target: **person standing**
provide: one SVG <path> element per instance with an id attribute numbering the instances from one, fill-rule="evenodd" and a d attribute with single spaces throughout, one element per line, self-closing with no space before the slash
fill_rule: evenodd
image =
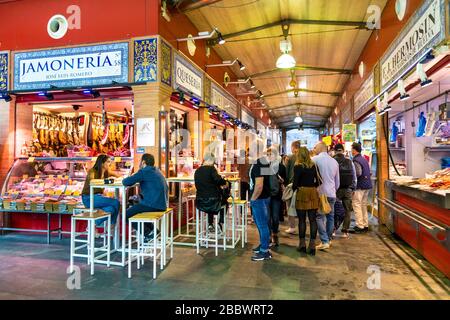
<path id="1" fill-rule="evenodd" d="M 308 149 L 305 147 L 301 147 L 297 154 L 297 159 L 294 171 L 294 175 L 293 190 L 297 190 L 296 197 L 296 208 L 299 220 L 299 245 L 296 250 L 302 253 L 307 253 L 306 248 L 306 217 L 308 216 L 310 227 L 310 239 L 308 247 L 308 253 L 314 256 L 316 250 L 315 241 L 317 234 L 317 213 L 319 206 L 319 195 L 317 189 L 319 185 L 319 180 L 316 167 L 313 161 L 311 160 Z"/>
<path id="2" fill-rule="evenodd" d="M 245 162 L 243 163 L 238 164 L 238 169 L 240 180 L 240 199 L 244 200 L 248 200 L 247 198 L 249 190 L 249 179 L 250 161 L 248 157 L 248 148 L 245 154 Z"/>
<path id="3" fill-rule="evenodd" d="M 252 166 L 250 170 L 250 182 L 251 198 L 250 202 L 252 214 L 259 233 L 260 243 L 257 247 L 253 249 L 254 254 L 251 258 L 252 261 L 259 261 L 268 260 L 272 258 L 269 248 L 270 237 L 269 222 L 270 189 L 270 167 L 268 159 L 266 157 L 262 157 L 254 164 Z"/>
<path id="4" fill-rule="evenodd" d="M 268 151 L 268 155 L 270 162 L 271 174 L 270 179 L 271 195 L 270 199 L 269 216 L 269 228 L 272 234 L 271 246 L 279 247 L 279 241 L 278 237 L 280 217 L 282 209 L 282 187 L 284 182 L 286 178 L 286 169 L 282 162 L 277 149 L 271 146 Z"/>
<path id="5" fill-rule="evenodd" d="M 122 182 L 124 186 L 132 186 L 138 183 L 140 188 L 140 202 L 129 208 L 126 213 L 127 223 L 130 218 L 137 214 L 145 212 L 162 212 L 167 209 L 168 201 L 168 188 L 167 183 L 163 175 L 155 166 L 155 160 L 153 155 L 149 154 L 143 154 L 141 159 L 140 168 L 134 175 L 126 178 Z M 144 233 L 145 241 L 150 241 L 152 238 L 153 224 L 144 224 Z"/>
<path id="6" fill-rule="evenodd" d="M 337 144 L 334 149 L 335 153 L 334 159 L 339 163 L 340 185 L 337 191 L 336 196 L 340 201 L 341 200 L 344 208 L 345 214 L 342 229 L 345 238 L 348 238 L 351 220 L 351 212 L 353 211 L 352 202 L 352 196 L 354 191 L 356 187 L 356 174 L 355 167 L 352 161 L 344 155 L 344 148 L 342 144 Z"/>
<path id="7" fill-rule="evenodd" d="M 355 168 L 357 180 L 356 189 L 353 196 L 353 206 L 355 214 L 356 225 L 354 231 L 357 233 L 367 232 L 369 230 L 367 204 L 368 206 L 368 197 L 369 193 L 372 188 L 371 175 L 369 164 L 368 162 L 361 154 L 362 149 L 361 144 L 355 142 L 352 145 L 352 149 L 353 161 Z"/>
<path id="8" fill-rule="evenodd" d="M 319 171 L 320 177 L 322 184 L 318 187 L 319 195 L 325 195 L 327 198 L 331 208 L 331 212 L 327 214 L 324 213 L 319 210 L 317 217 L 318 229 L 320 237 L 322 243 L 315 248 L 322 250 L 329 249 L 331 244 L 332 236 L 334 229 L 334 207 L 336 200 L 336 192 L 339 188 L 340 184 L 339 170 L 339 166 L 336 160 L 329 155 L 327 145 L 323 142 L 318 142 L 313 151 L 317 154 L 312 159 Z"/>
<path id="9" fill-rule="evenodd" d="M 296 154 L 301 146 L 300 142 L 301 141 L 297 140 L 291 143 L 291 149 L 292 153 L 288 159 L 286 168 L 287 178 L 287 185 L 292 184 L 294 179 L 294 170 L 296 159 Z M 286 202 L 288 212 L 288 216 L 289 228 L 285 232 L 289 234 L 295 234 L 295 224 L 296 210 L 290 210 L 293 198 L 292 198 Z"/>

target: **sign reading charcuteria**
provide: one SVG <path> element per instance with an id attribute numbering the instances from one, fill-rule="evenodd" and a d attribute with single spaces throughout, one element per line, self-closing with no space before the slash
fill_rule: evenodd
<path id="1" fill-rule="evenodd" d="M 192 65 L 186 60 L 179 55 L 175 55 L 174 62 L 174 80 L 175 80 L 173 84 L 175 89 L 180 88 L 188 92 L 201 99 L 203 99 L 203 73 Z"/>
<path id="2" fill-rule="evenodd" d="M 30 52 L 23 52 L 15 53 L 14 58 L 14 90 L 22 90 L 45 89 L 50 88 L 53 86 L 60 88 L 69 87 L 90 86 L 110 84 L 113 82 L 124 83 L 128 83 L 128 43 L 113 43 L 111 44 L 56 49 Z"/>
<path id="3" fill-rule="evenodd" d="M 229 114 L 234 117 L 238 117 L 238 111 L 237 104 L 230 99 L 227 98 L 226 94 L 224 94 L 222 90 L 216 85 L 215 84 L 211 84 L 211 104 L 217 106 Z"/>
<path id="4" fill-rule="evenodd" d="M 399 77 L 401 73 L 414 63 L 428 50 L 432 48 L 445 38 L 445 0 L 426 0 L 424 4 L 414 15 L 390 47 L 387 52 L 381 60 L 381 87 L 384 88 L 388 86 Z"/>

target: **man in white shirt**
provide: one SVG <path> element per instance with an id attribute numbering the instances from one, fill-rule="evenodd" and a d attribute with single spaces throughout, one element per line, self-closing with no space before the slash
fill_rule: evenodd
<path id="1" fill-rule="evenodd" d="M 340 184 L 339 167 L 338 162 L 327 153 L 328 149 L 326 144 L 323 142 L 318 142 L 314 148 L 315 155 L 312 159 L 318 168 L 321 179 L 321 184 L 318 189 L 320 195 L 326 195 L 326 196 L 331 207 L 331 211 L 329 214 L 325 214 L 319 211 L 317 216 L 317 220 L 319 235 L 322 243 L 316 247 L 319 250 L 329 249 L 331 242 L 334 229 L 334 207 L 336 200 L 336 192 L 339 188 Z"/>

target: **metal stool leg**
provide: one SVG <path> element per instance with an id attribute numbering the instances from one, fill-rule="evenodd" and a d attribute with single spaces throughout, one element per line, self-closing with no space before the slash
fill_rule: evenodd
<path id="1" fill-rule="evenodd" d="M 219 217 L 217 214 L 215 217 L 215 256 L 218 256 L 218 247 L 219 243 L 218 238 L 218 223 Z"/>
<path id="2" fill-rule="evenodd" d="M 199 214 L 199 210 L 200 209 L 196 208 L 196 244 L 197 254 L 199 254 L 200 234 L 199 231 L 199 221 L 200 223 Z"/>
<path id="3" fill-rule="evenodd" d="M 156 279 L 156 261 L 157 243 L 157 237 L 156 226 L 157 225 L 153 224 L 154 228 L 153 237 L 153 272 L 153 279 Z"/>
<path id="4" fill-rule="evenodd" d="M 130 221 L 128 225 L 128 278 L 131 278 L 131 270 L 132 258 L 131 254 L 132 242 L 132 222 Z"/>
<path id="5" fill-rule="evenodd" d="M 91 275 L 94 275 L 94 271 L 95 247 L 95 225 L 94 221 L 89 221 L 90 226 L 89 230 L 90 238 L 89 244 L 90 248 L 90 253 L 91 271 Z"/>
<path id="6" fill-rule="evenodd" d="M 107 226 L 107 246 L 107 267 L 110 267 L 110 250 L 111 252 L 110 248 L 111 248 L 110 244 L 111 240 L 110 241 L 111 236 L 110 232 L 111 226 L 111 215 L 109 215 L 107 221 L 108 221 Z M 125 237 L 125 235 L 122 236 Z"/>

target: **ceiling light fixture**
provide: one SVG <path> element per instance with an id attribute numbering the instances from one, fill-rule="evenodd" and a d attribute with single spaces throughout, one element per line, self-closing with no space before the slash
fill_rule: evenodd
<path id="1" fill-rule="evenodd" d="M 222 35 L 217 29 L 216 27 L 215 30 L 218 36 L 217 39 L 219 44 L 221 45 L 225 44 L 226 41 L 225 40 Z"/>
<path id="2" fill-rule="evenodd" d="M 410 95 L 406 93 L 406 90 L 404 85 L 404 81 L 401 79 L 400 79 L 397 84 L 400 95 L 400 100 L 403 101 L 408 100 L 410 97 Z"/>
<path id="3" fill-rule="evenodd" d="M 418 63 L 416 67 L 416 72 L 421 82 L 420 84 L 422 88 L 424 88 L 432 84 L 432 80 L 428 78 L 425 71 L 422 63 Z"/>
<path id="4" fill-rule="evenodd" d="M 296 118 L 295 116 L 294 122 L 299 124 L 303 122 L 303 120 L 300 113 L 300 109 L 299 108 L 296 114 Z"/>
<path id="5" fill-rule="evenodd" d="M 282 53 L 282 55 L 277 59 L 276 63 L 276 67 L 280 69 L 288 69 L 292 68 L 296 66 L 296 62 L 293 56 L 288 53 L 292 50 L 292 45 L 290 41 L 286 37 L 285 40 L 281 40 L 280 43 L 280 49 Z"/>
<path id="6" fill-rule="evenodd" d="M 231 61 L 230 60 L 224 61 L 220 64 L 213 64 L 207 65 L 204 67 L 208 68 L 215 67 L 220 67 L 231 66 L 235 64 L 236 63 L 238 64 L 241 71 L 245 70 L 246 67 L 245 66 L 237 57 L 235 60 Z M 246 82 L 247 82 L 249 78 L 248 79 L 243 82 Z M 237 80 L 239 81 L 237 82 L 242 82 L 242 81 Z M 233 83 L 232 81 L 231 83 Z"/>
<path id="7" fill-rule="evenodd" d="M 199 36 L 189 37 L 177 39 L 178 42 L 185 41 L 195 40 L 200 39 L 208 39 L 212 38 L 215 34 L 220 34 L 217 28 L 215 28 L 210 32 L 206 31 L 197 33 L 199 34 L 197 35 Z"/>

